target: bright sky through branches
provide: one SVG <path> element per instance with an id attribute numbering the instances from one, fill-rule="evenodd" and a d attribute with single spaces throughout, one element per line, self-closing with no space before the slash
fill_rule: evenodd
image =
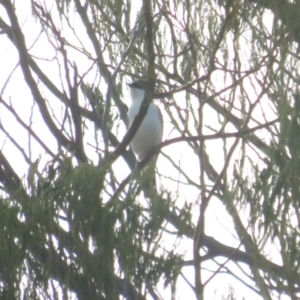
<path id="1" fill-rule="evenodd" d="M 248 135 L 211 140 L 176 143 L 164 148 L 159 156 L 157 167 L 158 185 L 167 204 L 183 219 L 188 210 L 192 214 L 188 222 L 195 230 L 204 228 L 204 244 L 199 248 L 200 256 L 208 259 L 201 262 L 201 283 L 209 281 L 205 289 L 205 299 L 219 299 L 228 294 L 232 285 L 236 299 L 262 299 L 263 286 L 272 286 L 269 266 L 287 264 L 285 241 L 298 231 L 297 204 L 288 207 L 284 197 L 292 197 L 291 187 L 283 188 L 283 182 L 291 173 L 297 178 L 296 160 L 289 166 L 285 154 L 292 161 L 294 145 L 288 138 L 293 126 L 285 125 L 294 120 L 290 112 L 296 110 L 291 101 L 296 90 L 299 63 L 285 34 L 273 18 L 273 11 L 257 9 L 249 3 L 247 7 L 235 1 L 226 4 L 221 1 L 189 1 L 183 2 L 153 1 L 154 46 L 156 53 L 155 70 L 159 87 L 168 93 L 195 81 L 191 85 L 167 98 L 154 100 L 163 112 L 164 122 L 164 140 L 210 134 L 240 132 L 260 125 L 264 128 Z M 16 13 L 30 56 L 44 74 L 38 73 L 32 63 L 30 68 L 36 87 L 44 99 L 52 120 L 60 133 L 71 143 L 65 147 L 51 129 L 18 61 L 18 47 L 4 34 L 0 34 L 0 85 L 1 151 L 29 191 L 31 171 L 36 181 L 46 179 L 50 160 L 59 172 L 64 168 L 59 164 L 67 157 L 71 157 L 75 178 L 83 180 L 96 174 L 105 178 L 100 190 L 102 208 L 107 210 L 107 215 L 125 206 L 109 235 L 121 237 L 133 217 L 140 213 L 136 227 L 140 228 L 141 252 L 154 256 L 153 261 L 179 254 L 183 255 L 185 261 L 176 283 L 177 291 L 176 299 L 195 299 L 195 270 L 193 253 L 196 237 L 190 236 L 170 221 L 170 214 L 163 216 L 155 238 L 148 245 L 147 230 L 151 232 L 155 213 L 164 213 L 163 204 L 144 200 L 142 194 L 135 196 L 138 180 L 135 174 L 122 191 L 117 201 L 110 201 L 123 180 L 132 172 L 126 159 L 131 156 L 122 155 L 102 174 L 98 173 L 105 154 L 101 122 L 106 104 L 109 78 L 119 63 L 123 62 L 115 79 L 108 125 L 109 135 L 109 151 L 113 151 L 127 130 L 123 118 L 130 101 L 126 83 L 145 76 L 147 68 L 147 46 L 144 42 L 144 28 L 141 1 L 132 3 L 128 14 L 129 4 L 94 1 L 84 6 L 84 1 L 74 0 L 69 5 L 53 1 L 39 1 L 34 5 L 29 1 L 16 0 Z M 87 200 L 94 197 L 70 180 L 70 194 L 59 203 L 59 196 L 52 201 L 59 218 L 57 231 L 63 228 L 62 236 L 78 233 L 78 243 L 84 242 L 87 257 L 101 248 L 92 233 L 86 231 L 85 222 L 92 221 L 97 209 L 88 210 L 89 201 L 81 207 L 84 198 L 81 193 L 87 193 Z M 126 255 L 115 247 L 112 273 L 118 278 L 135 278 L 126 267 Z M 171 287 L 164 287 L 164 274 L 156 286 L 163 299 L 171 299 Z M 76 251 L 62 249 L 69 264 L 81 263 Z M 60 252 L 60 239 L 45 230 L 45 243 L 53 240 L 55 251 Z M 123 56 L 135 32 L 138 27 L 140 32 L 124 60 Z M 284 231 L 283 224 L 285 216 L 292 232 L 276 235 L 279 227 Z M 0 17 L 9 25 L 10 20 L 4 6 L 0 4 Z M 151 294 L 150 287 L 145 284 L 135 290 Z M 207 198 L 209 202 L 203 218 L 199 212 Z M 83 222 L 75 213 L 77 204 L 84 217 Z M 153 271 L 144 259 L 145 273 Z M 224 255 L 226 246 L 232 247 L 233 253 Z M 259 263 L 248 263 L 254 257 L 260 257 Z M 273 194 L 282 188 L 286 196 Z M 275 125 L 263 127 L 273 120 L 279 120 Z M 216 250 L 210 237 L 220 243 Z M 135 195 L 130 209 L 126 206 Z M 80 161 L 77 157 L 86 157 L 86 161 Z M 133 234 L 130 243 L 139 235 Z M 90 178 L 86 185 L 94 183 Z M 275 197 L 268 203 L 265 199 Z M 3 187 L 3 196 L 8 193 Z M 286 168 L 279 164 L 283 160 Z M 267 262 L 264 270 L 262 261 Z M 221 248 L 222 254 L 215 254 Z M 272 295 L 278 295 L 275 288 Z M 36 10 L 32 17 L 32 7 Z M 287 39 L 285 46 L 281 41 Z M 279 214 L 285 209 L 285 215 Z"/>

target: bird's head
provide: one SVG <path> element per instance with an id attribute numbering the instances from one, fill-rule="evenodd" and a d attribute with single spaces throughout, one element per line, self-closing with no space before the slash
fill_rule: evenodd
<path id="1" fill-rule="evenodd" d="M 147 81 L 138 80 L 127 84 L 129 86 L 132 100 L 137 99 L 143 99 L 144 95 L 145 95 L 145 91 L 149 85 Z"/>

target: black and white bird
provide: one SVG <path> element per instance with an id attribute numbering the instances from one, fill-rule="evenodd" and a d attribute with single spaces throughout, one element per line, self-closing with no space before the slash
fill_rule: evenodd
<path id="1" fill-rule="evenodd" d="M 138 157 L 140 161 L 144 159 L 151 150 L 157 146 L 162 142 L 163 128 L 163 122 L 162 115 L 157 105 L 151 103 L 148 108 L 147 113 L 144 118 L 131 142 L 131 146 L 134 152 Z M 129 120 L 129 125 L 132 123 L 135 117 L 138 113 L 142 102 L 144 98 L 146 87 L 148 83 L 144 81 L 137 81 L 127 84 L 130 88 L 131 104 L 128 114 Z M 143 185 L 144 189 L 144 193 L 145 197 L 151 197 L 151 190 L 156 189 L 155 170 L 158 154 L 155 154 L 152 158 L 148 163 L 143 173 L 144 183 Z"/>

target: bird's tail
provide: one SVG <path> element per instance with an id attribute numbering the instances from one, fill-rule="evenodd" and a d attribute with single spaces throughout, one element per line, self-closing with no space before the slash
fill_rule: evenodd
<path id="1" fill-rule="evenodd" d="M 156 181 L 155 173 L 155 169 L 157 157 L 154 158 L 154 159 L 150 161 L 143 171 L 142 174 L 142 187 L 144 192 L 144 196 L 147 198 L 150 198 L 157 194 Z"/>

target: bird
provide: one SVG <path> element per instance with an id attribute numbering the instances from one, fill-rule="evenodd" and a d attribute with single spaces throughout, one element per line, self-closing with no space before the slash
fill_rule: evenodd
<path id="1" fill-rule="evenodd" d="M 154 103 L 150 103 L 146 114 L 136 133 L 131 141 L 131 146 L 133 151 L 140 161 L 141 161 L 157 146 L 162 142 L 163 130 L 163 120 L 161 112 L 158 106 Z M 127 83 L 130 89 L 131 103 L 128 113 L 129 125 L 131 124 L 138 113 L 142 102 L 144 98 L 146 89 L 149 83 L 146 81 L 139 80 L 131 83 Z M 142 174 L 142 179 L 144 194 L 145 198 L 149 198 L 154 194 L 151 192 L 156 191 L 155 169 L 158 156 L 157 152 L 148 163 Z"/>

